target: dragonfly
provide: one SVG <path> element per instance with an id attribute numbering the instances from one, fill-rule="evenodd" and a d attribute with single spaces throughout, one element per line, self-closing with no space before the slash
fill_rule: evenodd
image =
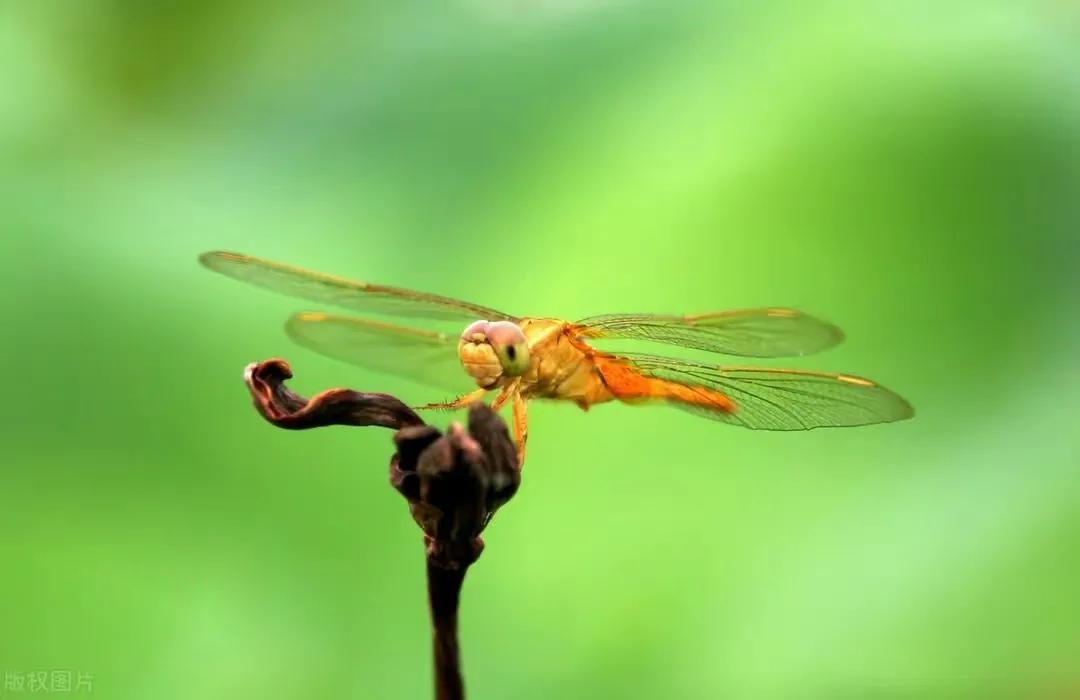
<path id="1" fill-rule="evenodd" d="M 794 357 L 818 352 L 839 344 L 845 336 L 837 326 L 795 309 L 766 307 L 687 315 L 635 313 L 597 315 L 573 322 L 557 318 L 515 316 L 491 308 L 439 295 L 348 279 L 238 253 L 213 250 L 198 257 L 204 267 L 235 279 L 310 302 L 421 325 L 416 327 L 366 317 L 317 311 L 296 312 L 286 322 L 286 332 L 295 342 L 324 355 L 376 371 L 406 378 L 455 394 L 454 399 L 417 406 L 422 409 L 458 409 L 493 396 L 492 409 L 511 404 L 519 464 L 524 464 L 528 430 L 527 402 L 536 398 L 570 402 L 587 411 L 593 405 L 616 401 L 628 404 L 667 404 L 710 419 L 755 430 L 796 431 L 824 427 L 852 427 L 897 421 L 913 417 L 913 407 L 901 396 L 871 380 L 850 374 L 712 363 L 640 353 L 602 351 L 593 344 L 606 339 L 638 340 L 731 356 L 758 358 Z M 432 326 L 453 322 L 466 325 L 460 333 L 438 331 Z"/>

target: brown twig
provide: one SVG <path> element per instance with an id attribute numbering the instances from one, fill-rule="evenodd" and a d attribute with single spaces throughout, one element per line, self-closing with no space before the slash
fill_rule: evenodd
<path id="1" fill-rule="evenodd" d="M 460 669 L 460 655 L 457 636 L 457 622 L 460 593 L 467 568 L 447 569 L 437 565 L 429 556 L 427 563 L 428 598 L 433 631 L 433 656 L 436 687 L 434 696 L 439 700 L 458 700 L 464 697 L 463 681 Z"/>
<path id="2" fill-rule="evenodd" d="M 445 434 L 426 424 L 411 408 L 389 394 L 365 393 L 344 389 L 329 389 L 308 400 L 286 388 L 283 382 L 293 376 L 285 360 L 273 359 L 247 366 L 244 377 L 258 412 L 273 425 L 288 429 L 306 429 L 330 425 L 381 426 L 397 430 L 394 439 L 397 449 L 390 462 L 390 482 L 407 500 L 411 515 L 424 532 L 429 605 L 432 623 L 436 699 L 458 700 L 464 697 L 457 632 L 457 620 L 461 589 L 468 567 L 477 560 L 485 546 L 480 535 L 498 508 L 513 496 L 521 482 L 516 451 L 504 422 L 488 407 L 479 403 L 469 410 L 468 430 L 453 422 Z"/>

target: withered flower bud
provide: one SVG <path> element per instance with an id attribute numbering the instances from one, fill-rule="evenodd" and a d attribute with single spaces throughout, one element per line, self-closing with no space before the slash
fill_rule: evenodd
<path id="1" fill-rule="evenodd" d="M 409 501 L 411 514 L 426 535 L 429 559 L 446 569 L 471 564 L 482 552 L 483 544 L 480 534 L 498 508 L 513 496 L 520 482 L 515 448 L 504 423 L 491 409 L 481 403 L 470 409 L 468 433 L 460 424 L 453 423 L 445 435 L 429 425 L 401 429 L 394 437 L 399 450 L 390 467 L 390 483 Z"/>
<path id="2" fill-rule="evenodd" d="M 247 366 L 243 376 L 259 413 L 271 424 L 285 429 L 307 429 L 332 425 L 379 426 L 394 429 L 397 450 L 390 462 L 390 483 L 407 499 L 412 517 L 423 530 L 426 544 L 429 603 L 432 616 L 436 695 L 440 700 L 455 700 L 465 697 L 457 641 L 457 608 L 466 569 L 479 557 L 484 545 L 480 535 L 498 508 L 513 496 L 521 482 L 516 449 L 503 420 L 485 404 L 475 404 L 470 410 L 467 429 L 453 422 L 445 434 L 425 423 L 413 410 L 392 395 L 338 389 L 324 391 L 309 399 L 292 392 L 283 383 L 293 375 L 285 360 L 273 359 Z"/>

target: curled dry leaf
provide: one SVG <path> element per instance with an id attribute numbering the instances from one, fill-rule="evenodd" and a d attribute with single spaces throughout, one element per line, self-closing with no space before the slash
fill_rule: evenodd
<path id="1" fill-rule="evenodd" d="M 341 388 L 326 390 L 309 399 L 296 394 L 285 386 L 285 381 L 293 377 L 287 361 L 275 358 L 246 366 L 244 373 L 244 379 L 253 398 L 256 409 L 269 422 L 282 428 L 299 430 L 333 425 L 378 426 L 395 429 L 424 424 L 423 420 L 410 408 L 398 399 L 388 394 L 359 392 Z"/>

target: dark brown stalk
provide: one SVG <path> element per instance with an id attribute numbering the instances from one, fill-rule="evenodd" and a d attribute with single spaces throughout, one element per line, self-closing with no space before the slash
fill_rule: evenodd
<path id="1" fill-rule="evenodd" d="M 460 670 L 460 656 L 457 635 L 457 623 L 460 594 L 467 568 L 446 569 L 427 559 L 428 596 L 433 630 L 433 652 L 436 689 L 435 696 L 438 700 L 459 700 L 464 697 L 463 679 Z"/>

